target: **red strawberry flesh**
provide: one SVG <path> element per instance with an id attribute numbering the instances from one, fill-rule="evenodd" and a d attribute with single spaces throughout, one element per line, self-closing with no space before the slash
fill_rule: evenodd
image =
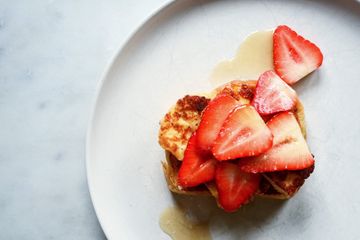
<path id="1" fill-rule="evenodd" d="M 245 172 L 241 171 L 238 165 L 234 163 L 227 162 L 217 163 L 216 173 L 215 175 L 216 185 L 219 196 L 218 200 L 220 205 L 224 210 L 228 212 L 232 212 L 238 209 L 242 205 L 248 202 L 250 198 L 254 195 L 257 190 L 259 186 L 260 180 L 260 175 Z"/>
<path id="2" fill-rule="evenodd" d="M 224 160 L 230 160 L 242 157 L 255 156 L 267 151 L 272 145 L 272 134 L 260 116 L 252 106 L 248 105 L 243 105 L 245 106 L 236 107 L 229 115 L 226 119 L 214 144 L 212 151 L 216 159 L 221 161 Z"/>
<path id="3" fill-rule="evenodd" d="M 267 124 L 274 137 L 273 146 L 270 150 L 258 156 L 250 158 L 241 159 L 239 162 L 240 167 L 243 171 L 255 173 L 288 170 L 299 170 L 307 168 L 314 164 L 314 160 L 312 155 L 309 150 L 298 123 L 293 113 L 291 112 L 285 112 L 275 115 Z"/>
<path id="4" fill-rule="evenodd" d="M 206 152 L 199 149 L 197 145 L 197 136 L 196 131 L 190 138 L 186 149 L 184 154 L 184 158 L 181 165 L 178 175 L 178 184 L 183 187 L 193 187 L 212 180 L 214 178 L 216 161 L 213 157 L 210 152 Z"/>
<path id="5" fill-rule="evenodd" d="M 203 113 L 199 126 L 197 130 L 198 136 L 198 145 L 201 149 L 206 150 L 210 150 L 220 130 L 223 123 L 229 114 L 236 106 L 240 104 L 230 95 L 223 94 L 218 96 L 208 104 Z"/>
<path id="6" fill-rule="evenodd" d="M 283 25 L 277 27 L 274 33 L 273 38 L 273 52 L 274 68 L 276 72 L 283 80 L 289 84 L 293 84 L 321 66 L 323 60 L 323 56 L 320 49 L 313 43 L 305 39 L 287 26 Z"/>
<path id="7" fill-rule="evenodd" d="M 295 91 L 282 80 L 275 72 L 270 70 L 265 72 L 260 76 L 256 86 L 254 97 L 252 101 L 252 105 L 253 105 L 259 114 L 263 115 L 267 115 L 272 114 L 283 111 L 287 111 L 293 109 L 295 105 L 297 100 L 297 96 Z"/>

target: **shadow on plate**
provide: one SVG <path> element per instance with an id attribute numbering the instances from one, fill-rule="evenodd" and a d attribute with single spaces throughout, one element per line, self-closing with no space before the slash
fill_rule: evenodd
<path id="1" fill-rule="evenodd" d="M 286 204 L 286 200 L 267 199 L 265 198 L 257 197 L 250 203 L 241 207 L 236 213 L 227 213 L 218 207 L 214 198 L 209 196 L 187 196 L 175 194 L 172 194 L 174 201 L 179 208 L 183 209 L 188 217 L 196 222 L 209 222 L 210 228 L 213 236 L 222 237 L 226 236 L 226 239 L 231 239 L 232 234 L 236 233 L 236 239 L 246 239 L 255 232 L 262 231 L 262 227 L 268 224 L 276 217 L 279 212 Z"/>

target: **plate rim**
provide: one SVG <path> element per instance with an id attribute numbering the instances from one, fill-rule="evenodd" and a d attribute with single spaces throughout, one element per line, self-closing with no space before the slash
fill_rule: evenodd
<path id="1" fill-rule="evenodd" d="M 102 92 L 104 85 L 108 78 L 109 74 L 112 70 L 117 59 L 121 57 L 125 50 L 138 34 L 145 30 L 151 21 L 164 14 L 167 10 L 180 1 L 176 0 L 165 0 L 165 2 L 161 4 L 156 8 L 146 17 L 141 21 L 139 25 L 135 27 L 131 33 L 124 39 L 124 41 L 118 48 L 114 55 L 109 62 L 104 68 L 103 72 L 97 83 L 91 109 L 90 116 L 87 126 L 85 146 L 85 155 L 86 175 L 86 179 L 92 205 L 102 230 L 106 238 L 110 240 L 110 232 L 106 226 L 102 217 L 101 216 L 100 211 L 95 199 L 94 181 L 92 176 L 94 175 L 90 173 L 90 144 L 92 140 L 93 130 L 94 126 L 95 114 L 98 108 L 98 104 L 100 96 Z M 353 0 L 353 2 L 360 4 L 360 0 Z M 321 0 L 315 2 L 321 2 Z"/>
<path id="2" fill-rule="evenodd" d="M 95 191 L 93 185 L 93 178 L 90 172 L 90 145 L 92 138 L 92 134 L 94 125 L 95 115 L 98 105 L 99 98 L 102 91 L 104 85 L 116 61 L 123 53 L 126 48 L 135 37 L 139 33 L 144 30 L 149 22 L 153 19 L 160 15 L 173 5 L 178 0 L 167 0 L 159 6 L 154 9 L 148 16 L 141 21 L 125 39 L 109 62 L 104 68 L 104 70 L 99 79 L 95 88 L 95 92 L 91 106 L 92 106 L 89 119 L 87 125 L 85 144 L 85 161 L 86 181 L 91 202 L 97 219 L 104 234 L 107 239 L 110 239 L 109 232 L 107 228 L 103 222 L 102 217 L 100 217 L 100 213 L 99 208 L 96 203 L 95 196 Z"/>

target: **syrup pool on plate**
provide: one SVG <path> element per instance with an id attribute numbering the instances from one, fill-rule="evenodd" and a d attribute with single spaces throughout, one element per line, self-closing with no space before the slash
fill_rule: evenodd
<path id="1" fill-rule="evenodd" d="M 265 31 L 258 31 L 251 34 L 242 42 L 234 58 L 230 60 L 226 60 L 221 62 L 215 66 L 210 77 L 210 81 L 216 86 L 221 85 L 228 82 L 232 80 L 257 80 L 260 75 L 264 72 L 268 70 L 273 70 L 273 30 L 267 30 Z"/>
<path id="2" fill-rule="evenodd" d="M 187 240 L 191 239 L 202 240 L 211 240 L 211 235 L 210 235 L 208 223 L 196 223 L 188 216 L 184 210 L 177 207 L 172 207 L 165 209 L 160 218 L 160 226 L 162 230 L 166 233 L 174 240 Z"/>

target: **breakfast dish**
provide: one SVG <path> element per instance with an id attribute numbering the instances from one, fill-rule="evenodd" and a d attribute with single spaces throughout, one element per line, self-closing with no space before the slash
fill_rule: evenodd
<path id="1" fill-rule="evenodd" d="M 201 95 L 187 95 L 177 101 L 160 122 L 159 143 L 166 152 L 166 159 L 163 163 L 163 168 L 169 190 L 179 194 L 196 195 L 205 194 L 214 196 L 220 207 L 229 212 L 235 211 L 244 204 L 248 203 L 254 195 L 272 198 L 287 199 L 295 194 L 314 170 L 314 159 L 305 140 L 306 132 L 304 117 L 304 109 L 295 91 L 290 86 L 318 68 L 322 63 L 323 57 L 319 48 L 311 42 L 305 39 L 287 26 L 278 26 L 273 33 L 273 60 L 274 70 L 268 70 L 261 74 L 257 80 L 233 80 L 217 88 L 210 93 Z"/>
<path id="2" fill-rule="evenodd" d="M 209 223 L 212 238 L 226 240 L 244 238 L 257 240 L 270 238 L 281 239 L 285 236 L 291 239 L 310 238 L 335 238 L 359 236 L 356 219 L 349 219 L 360 206 L 360 197 L 348 183 L 356 183 L 359 168 L 358 155 L 355 151 L 360 140 L 357 121 L 360 117 L 360 103 L 356 98 L 360 83 L 357 79 L 360 53 L 357 49 L 360 41 L 360 32 L 357 24 L 360 20 L 360 3 L 356 1 L 334 1 L 272 1 L 262 5 L 255 1 L 176 1 L 145 22 L 143 27 L 126 44 L 125 50 L 118 53 L 98 89 L 98 97 L 94 104 L 92 120 L 88 130 L 86 160 L 90 191 L 97 215 L 108 239 L 145 239 L 151 236 L 155 239 L 171 239 L 159 227 L 159 218 L 166 209 L 179 206 L 191 217 L 196 216 Z M 324 54 L 324 62 L 320 68 L 293 86 L 304 108 L 307 134 L 306 142 L 315 158 L 315 170 L 293 197 L 285 201 L 255 196 L 254 201 L 241 207 L 235 214 L 228 214 L 217 206 L 213 196 L 194 196 L 174 194 L 168 188 L 161 162 L 165 160 L 165 152 L 158 144 L 159 122 L 177 101 L 185 96 L 211 92 L 215 88 L 233 80 L 257 80 L 262 73 L 274 68 L 272 64 L 272 48 L 267 52 L 259 51 L 259 55 L 265 55 L 267 67 L 260 61 L 261 68 L 252 68 L 252 54 L 238 58 L 238 52 L 243 56 L 248 53 L 240 50 L 245 42 L 253 43 L 255 36 L 272 46 L 272 29 L 282 23 L 286 24 L 304 37 L 315 43 Z M 235 71 L 220 67 L 231 75 L 216 70 L 219 64 L 235 59 L 246 59 L 252 69 L 243 73 L 244 66 Z M 262 44 L 252 45 L 247 48 L 252 53 L 254 48 L 264 49 Z M 336 229 L 346 229 L 345 233 Z"/>

